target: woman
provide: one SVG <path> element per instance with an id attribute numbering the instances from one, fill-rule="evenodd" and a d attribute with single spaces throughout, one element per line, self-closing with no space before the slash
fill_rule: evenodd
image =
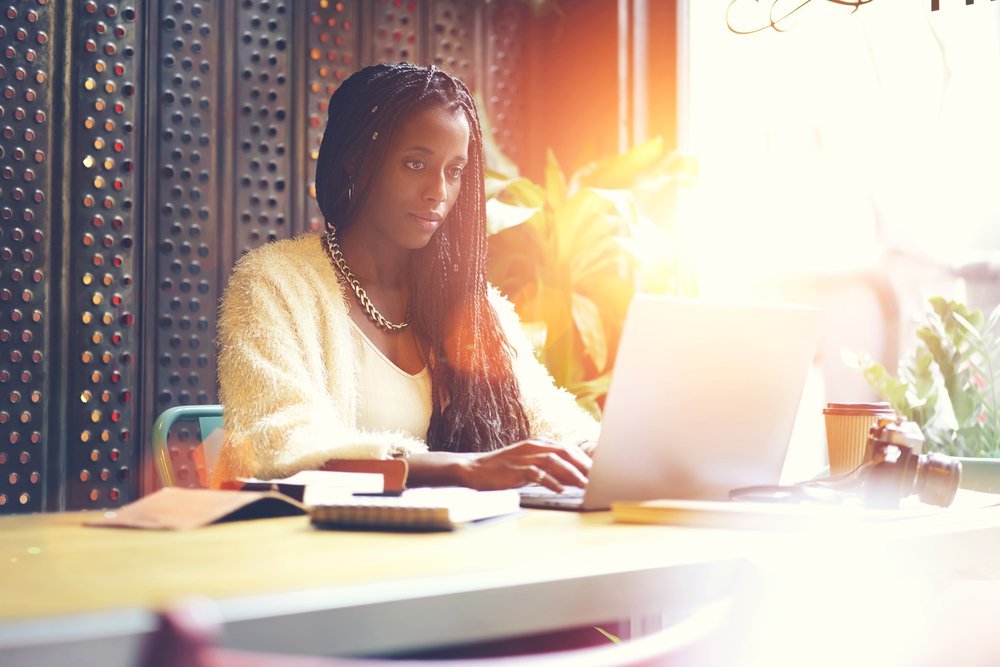
<path id="1" fill-rule="evenodd" d="M 487 284 L 483 141 L 475 104 L 463 83 L 439 69 L 398 64 L 368 66 L 348 78 L 330 98 L 328 123 L 317 158 L 316 195 L 328 232 L 274 243 L 246 255 L 238 263 L 223 297 L 219 325 L 219 377 L 227 437 L 214 473 L 215 483 L 238 476 L 282 477 L 303 469 L 320 468 L 329 458 L 407 458 L 409 465 L 408 485 L 462 485 L 480 489 L 509 488 L 537 482 L 554 490 L 585 485 L 598 425 L 551 378 L 535 357 L 510 303 Z"/>

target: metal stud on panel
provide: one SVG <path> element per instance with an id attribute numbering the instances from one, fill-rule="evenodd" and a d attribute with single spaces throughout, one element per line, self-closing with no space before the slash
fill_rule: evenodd
<path id="1" fill-rule="evenodd" d="M 44 307 L 49 291 L 49 243 L 51 227 L 51 162 L 52 140 L 50 122 L 53 95 L 48 76 L 53 60 L 53 10 L 46 2 L 21 2 L 0 12 L 0 514 L 44 510 L 42 482 L 49 439 L 46 407 L 52 399 L 46 371 L 49 339 L 48 320 Z"/>

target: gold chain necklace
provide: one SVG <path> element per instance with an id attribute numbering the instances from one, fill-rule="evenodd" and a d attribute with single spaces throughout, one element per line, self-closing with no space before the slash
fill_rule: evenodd
<path id="1" fill-rule="evenodd" d="M 365 311 L 370 320 L 377 326 L 390 332 L 397 332 L 407 327 L 410 321 L 408 304 L 406 320 L 401 323 L 393 323 L 386 318 L 377 310 L 364 289 L 353 274 L 345 261 L 339 244 L 332 231 L 328 231 L 325 236 L 325 246 L 328 254 L 334 265 L 352 289 L 357 299 Z"/>

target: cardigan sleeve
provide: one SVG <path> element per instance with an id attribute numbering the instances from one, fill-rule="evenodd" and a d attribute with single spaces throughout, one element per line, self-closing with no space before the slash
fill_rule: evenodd
<path id="1" fill-rule="evenodd" d="M 491 286 L 489 297 L 502 328 L 513 349 L 512 367 L 519 384 L 522 402 L 532 428 L 532 435 L 569 443 L 575 443 L 587 440 L 596 442 L 600 429 L 599 423 L 577 404 L 574 395 L 562 388 L 557 386 L 546 368 L 536 357 L 530 341 L 520 322 L 512 303 Z"/>
<path id="2" fill-rule="evenodd" d="M 362 431 L 356 428 L 356 395 L 353 355 L 346 328 L 348 317 L 339 285 L 330 271 L 313 270 L 316 266 L 289 253 L 272 251 L 252 253 L 241 259 L 229 281 L 220 307 L 218 374 L 226 435 L 217 465 L 212 474 L 213 485 L 237 476 L 282 477 L 304 469 L 315 469 L 331 458 L 362 459 L 388 458 L 426 450 L 425 442 L 400 433 Z"/>

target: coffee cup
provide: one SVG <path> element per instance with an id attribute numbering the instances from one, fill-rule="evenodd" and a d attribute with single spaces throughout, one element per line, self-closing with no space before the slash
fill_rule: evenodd
<path id="1" fill-rule="evenodd" d="M 895 419 L 895 412 L 887 402 L 865 403 L 845 403 L 836 402 L 827 404 L 823 411 L 825 424 L 830 471 L 831 476 L 851 472 L 863 463 L 870 428 L 879 419 Z"/>

